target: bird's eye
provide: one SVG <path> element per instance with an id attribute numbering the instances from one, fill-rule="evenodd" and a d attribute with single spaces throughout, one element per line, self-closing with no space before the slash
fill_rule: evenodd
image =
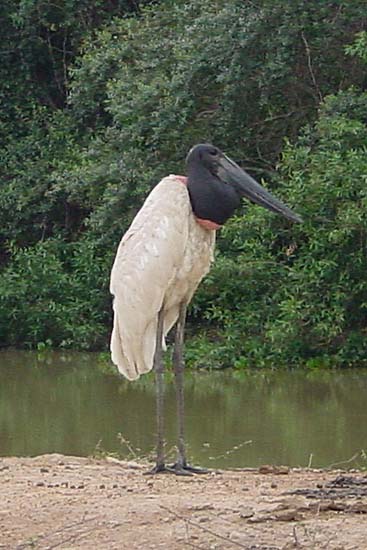
<path id="1" fill-rule="evenodd" d="M 216 156 L 217 155 L 217 151 L 214 149 L 213 149 L 209 151 L 209 154 L 213 156 Z"/>

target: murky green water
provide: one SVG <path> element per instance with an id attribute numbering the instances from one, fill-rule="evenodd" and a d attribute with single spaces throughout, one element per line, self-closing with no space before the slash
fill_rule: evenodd
<path id="1" fill-rule="evenodd" d="M 189 454 L 193 461 L 204 466 L 227 467 L 255 466 L 266 463 L 307 466 L 311 460 L 313 466 L 326 466 L 346 460 L 359 453 L 353 465 L 366 466 L 362 451 L 367 448 L 367 371 L 321 372 L 258 372 L 242 373 L 226 372 L 186 374 L 186 423 Z M 116 452 L 121 456 L 132 457 L 131 449 L 138 455 L 148 455 L 154 447 L 155 421 L 155 400 L 154 377 L 148 375 L 133 383 L 106 372 L 96 354 L 52 353 L 43 354 L 12 352 L 1 352 L 0 357 L 0 455 L 34 455 L 53 452 L 81 455 L 91 455 L 98 449 L 109 452 Z M 166 425 L 168 449 L 175 445 L 175 398 L 172 377 L 167 377 Z M 119 434 L 129 441 L 130 450 L 121 441 Z"/>

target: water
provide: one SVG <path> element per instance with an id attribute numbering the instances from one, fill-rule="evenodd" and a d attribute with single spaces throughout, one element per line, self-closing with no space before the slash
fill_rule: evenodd
<path id="1" fill-rule="evenodd" d="M 210 372 L 186 373 L 185 380 L 186 402 L 186 426 L 189 457 L 199 465 L 213 467 L 235 467 L 256 466 L 266 463 L 296 466 L 327 466 L 359 456 L 348 465 L 365 466 L 363 449 L 367 449 L 367 371 L 287 372 Z M 59 353 L 40 353 L 0 352 L 0 454 L 21 456 L 55 452 L 85 456 L 103 452 L 114 452 L 123 457 L 146 456 L 153 452 L 155 441 L 155 399 L 154 376 L 147 375 L 137 382 L 129 382 L 118 376 L 102 362 L 97 354 Z M 175 397 L 172 376 L 167 378 L 166 416 L 167 448 L 172 450 L 175 443 Z M 124 443 L 119 434 L 129 443 Z"/>

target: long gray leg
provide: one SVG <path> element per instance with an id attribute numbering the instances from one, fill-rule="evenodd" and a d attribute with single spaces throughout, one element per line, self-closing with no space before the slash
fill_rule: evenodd
<path id="1" fill-rule="evenodd" d="M 157 331 L 156 338 L 156 346 L 154 358 L 154 365 L 156 388 L 156 419 L 157 433 L 156 456 L 156 466 L 146 474 L 154 474 L 167 471 L 164 458 L 164 367 L 162 349 L 163 327 L 164 319 L 163 306 L 158 315 Z"/>
<path id="2" fill-rule="evenodd" d="M 164 316 L 162 307 L 158 315 L 156 342 L 156 347 L 154 359 L 154 364 L 156 387 L 156 419 L 157 431 L 156 464 L 156 468 L 157 472 L 164 469 L 164 368 L 162 350 L 163 326 Z"/>
<path id="3" fill-rule="evenodd" d="M 186 475 L 190 475 L 190 473 L 206 473 L 207 470 L 192 467 L 187 464 L 185 445 L 184 418 L 184 359 L 183 354 L 184 338 L 184 334 L 187 306 L 184 302 L 180 306 L 180 307 L 178 320 L 176 326 L 175 340 L 173 358 L 176 388 L 177 415 L 178 437 L 177 447 L 178 451 L 177 462 L 173 467 L 177 474 Z"/>
<path id="4" fill-rule="evenodd" d="M 176 390 L 177 415 L 178 437 L 177 446 L 178 450 L 177 465 L 180 469 L 186 466 L 185 436 L 184 433 L 184 361 L 183 354 L 184 332 L 187 306 L 184 302 L 180 307 L 178 320 L 176 326 L 175 341 L 174 345 L 173 360 L 175 378 Z"/>

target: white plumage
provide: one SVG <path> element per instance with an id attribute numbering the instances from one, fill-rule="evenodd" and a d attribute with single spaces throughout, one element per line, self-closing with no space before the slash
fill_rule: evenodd
<path id="1" fill-rule="evenodd" d="M 215 231 L 203 228 L 197 221 L 193 213 L 187 188 L 180 177 L 172 175 L 163 179 L 151 192 L 120 243 L 112 270 L 110 289 L 113 296 L 114 321 L 111 342 L 112 361 L 116 364 L 120 372 L 132 381 L 152 369 L 156 344 L 158 314 L 162 307 L 164 312 L 164 337 L 177 321 L 180 303 L 189 303 L 200 282 L 209 270 L 213 257 L 215 242 Z"/>

